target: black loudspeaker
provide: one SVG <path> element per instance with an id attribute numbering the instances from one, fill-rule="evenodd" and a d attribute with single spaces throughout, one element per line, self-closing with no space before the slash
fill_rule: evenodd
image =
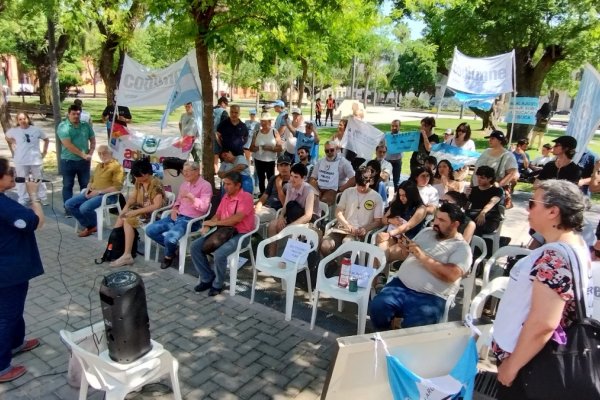
<path id="1" fill-rule="evenodd" d="M 148 353 L 152 347 L 150 340 L 149 324 L 144 283 L 139 275 L 130 271 L 119 271 L 104 277 L 100 290 L 100 297 L 110 359 L 120 363 L 130 363 Z"/>

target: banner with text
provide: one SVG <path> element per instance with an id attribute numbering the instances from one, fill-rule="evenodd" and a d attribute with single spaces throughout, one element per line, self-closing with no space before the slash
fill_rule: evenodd
<path id="1" fill-rule="evenodd" d="M 385 140 L 387 148 L 387 154 L 396 154 L 404 152 L 417 151 L 420 138 L 421 134 L 419 131 L 413 131 L 409 132 L 403 132 L 394 134 L 390 133 L 385 133 Z"/>
<path id="2" fill-rule="evenodd" d="M 535 97 L 515 97 L 509 103 L 509 108 L 506 114 L 505 122 L 508 123 L 535 125 L 536 121 L 535 116 L 539 107 L 539 98 Z"/>
<path id="3" fill-rule="evenodd" d="M 593 137 L 600 124 L 600 74 L 595 68 L 588 64 L 584 68 L 584 72 L 582 78 L 572 111 L 571 110 L 569 121 L 566 132 L 567 135 L 575 137 L 578 143 L 575 156 L 572 161 L 577 163 L 586 149 L 590 141 Z"/>
<path id="4" fill-rule="evenodd" d="M 137 62 L 126 54 L 116 99 L 117 104 L 127 106 L 144 106 L 163 105 L 167 104 L 180 75 L 185 63 L 189 62 L 194 79 L 198 80 L 197 86 L 200 87 L 198 68 L 194 49 L 184 57 L 166 68 L 157 70 L 151 69 Z"/>
<path id="5" fill-rule="evenodd" d="M 350 117 L 343 137 L 340 144 L 342 148 L 350 150 L 356 153 L 359 158 L 371 159 L 377 146 L 382 140 L 384 136 L 383 132 L 369 124 L 356 118 Z"/>
<path id="6" fill-rule="evenodd" d="M 464 55 L 455 47 L 453 59 L 447 83 L 448 87 L 461 92 L 479 94 L 486 94 L 495 95 L 499 93 L 506 93 L 515 91 L 513 83 L 513 74 L 515 58 L 514 50 L 508 53 L 503 54 L 491 57 L 475 58 Z"/>
<path id="7" fill-rule="evenodd" d="M 133 132 L 125 129 L 118 137 L 115 137 L 115 132 L 113 132 L 113 139 L 115 143 L 113 155 L 120 162 L 124 169 L 129 170 L 133 162 L 145 156 L 149 156 L 152 163 L 160 163 L 164 157 L 175 157 L 186 160 L 193 146 L 195 137 L 191 136 L 186 136 L 182 137 L 176 136 L 161 136 L 147 135 L 141 132 Z"/>

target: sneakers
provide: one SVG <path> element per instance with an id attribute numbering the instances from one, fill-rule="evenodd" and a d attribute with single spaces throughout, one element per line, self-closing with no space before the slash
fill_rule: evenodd
<path id="1" fill-rule="evenodd" d="M 3 383 L 10 382 L 24 375 L 27 371 L 25 367 L 23 366 L 13 366 L 6 372 L 0 375 L 0 383 Z"/>
<path id="2" fill-rule="evenodd" d="M 110 263 L 110 267 L 121 267 L 126 265 L 130 265 L 134 264 L 134 260 L 132 256 L 128 254 L 126 256 L 125 254 L 118 259 Z"/>
<path id="3" fill-rule="evenodd" d="M 97 227 L 93 227 L 89 228 L 86 228 L 79 232 L 78 235 L 80 237 L 87 237 L 91 235 L 96 232 L 97 232 Z"/>
<path id="4" fill-rule="evenodd" d="M 12 351 L 12 355 L 14 356 L 21 353 L 27 352 L 36 348 L 40 345 L 40 343 L 39 339 L 35 338 L 34 339 L 30 339 L 25 341 L 22 346 Z"/>
<path id="5" fill-rule="evenodd" d="M 69 211 L 65 210 L 64 215 L 65 218 L 73 218 L 73 216 Z"/>

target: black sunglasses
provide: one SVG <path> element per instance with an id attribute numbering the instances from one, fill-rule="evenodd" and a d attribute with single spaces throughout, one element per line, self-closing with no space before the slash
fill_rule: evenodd
<path id="1" fill-rule="evenodd" d="M 331 153 L 335 152 L 335 149 L 325 149 L 326 154 L 327 153 Z"/>

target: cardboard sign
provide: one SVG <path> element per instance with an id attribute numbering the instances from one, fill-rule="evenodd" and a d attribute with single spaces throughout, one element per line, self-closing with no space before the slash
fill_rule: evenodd
<path id="1" fill-rule="evenodd" d="M 537 122 L 535 116 L 539 107 L 539 99 L 536 97 L 516 97 L 511 100 L 509 104 L 509 109 L 506 115 L 505 121 L 508 123 L 513 123 L 533 125 Z"/>
<path id="2" fill-rule="evenodd" d="M 388 154 L 398 154 L 403 152 L 416 151 L 418 150 L 418 147 L 421 133 L 418 131 L 413 131 L 409 132 L 403 132 L 395 134 L 387 133 L 385 136 L 385 140 Z"/>
<path id="3" fill-rule="evenodd" d="M 286 244 L 282 257 L 286 261 L 294 263 L 298 262 L 299 265 L 305 264 L 307 261 L 308 255 L 310 251 L 310 244 L 302 242 L 296 239 L 289 239 Z"/>

